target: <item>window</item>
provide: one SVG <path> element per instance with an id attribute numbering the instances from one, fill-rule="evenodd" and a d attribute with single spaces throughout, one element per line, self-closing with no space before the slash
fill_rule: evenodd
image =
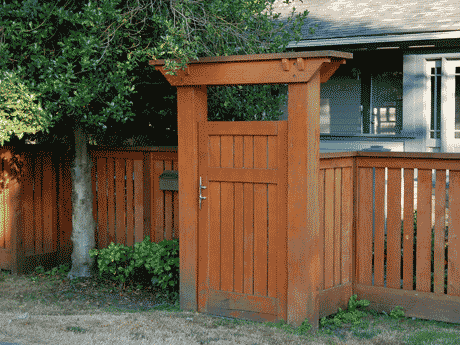
<path id="1" fill-rule="evenodd" d="M 388 107 L 381 107 L 373 109 L 373 113 L 374 119 L 373 118 L 374 129 L 374 133 L 377 134 L 396 135 L 396 102 L 392 102 L 395 104 L 388 104 Z"/>
<path id="2" fill-rule="evenodd" d="M 436 61 L 436 67 L 431 68 L 431 110 L 430 133 L 430 138 L 435 139 L 440 139 L 441 137 L 440 132 L 441 134 L 441 61 Z"/>
<path id="3" fill-rule="evenodd" d="M 460 139 L 460 67 L 455 67 L 455 135 L 455 139 Z"/>

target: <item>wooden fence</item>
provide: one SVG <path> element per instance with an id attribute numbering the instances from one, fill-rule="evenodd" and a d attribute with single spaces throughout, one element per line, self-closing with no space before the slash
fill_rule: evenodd
<path id="1" fill-rule="evenodd" d="M 403 307 L 406 315 L 424 319 L 460 323 L 460 315 L 455 312 L 460 306 L 460 279 L 458 253 L 460 246 L 460 154 L 377 152 L 320 153 L 319 189 L 320 203 L 321 262 L 322 276 L 320 291 L 320 317 L 337 313 L 336 306 L 347 309 L 349 297 L 353 294 L 372 303 L 368 308 L 389 313 L 396 305 Z M 71 252 L 71 196 L 70 161 L 41 146 L 30 145 L 15 152 L 4 147 L 0 148 L 0 156 L 2 161 L 0 187 L 0 269 L 29 269 L 52 260 L 69 260 Z M 113 242 L 131 246 L 149 234 L 154 242 L 178 237 L 178 192 L 159 191 L 159 175 L 165 170 L 178 169 L 177 152 L 161 152 L 155 148 L 111 149 L 90 146 L 92 161 L 94 216 L 97 221 L 96 248 L 102 248 Z M 417 231 L 413 227 L 414 193 L 414 169 L 418 169 L 417 198 Z M 436 170 L 435 195 L 432 199 L 432 168 Z M 388 217 L 384 218 L 385 194 L 387 201 Z M 385 193 L 385 169 L 388 170 L 387 192 Z M 446 170 L 449 170 L 449 189 L 446 188 Z M 449 209 L 448 232 L 445 227 L 447 210 Z M 405 222 L 401 235 L 401 218 Z M 435 256 L 430 261 L 432 248 Z M 401 209 L 401 197 L 405 201 Z M 433 224 L 433 240 L 430 238 Z"/>
<path id="2" fill-rule="evenodd" d="M 389 313 L 395 306 L 402 306 L 406 316 L 456 323 L 460 323 L 460 315 L 457 311 L 460 306 L 460 280 L 458 252 L 460 248 L 460 154 L 379 152 L 346 152 L 320 154 L 320 232 L 323 236 L 321 263 L 323 276 L 320 295 L 320 318 L 335 313 L 334 307 L 339 300 L 342 309 L 346 309 L 350 294 L 357 294 L 358 300 L 365 299 L 371 302 L 369 308 Z M 417 194 L 417 227 L 414 233 L 414 168 L 418 169 Z M 432 198 L 432 169 L 436 169 L 435 192 Z M 446 170 L 449 170 L 449 188 L 446 190 Z M 385 194 L 385 168 L 388 172 L 387 189 Z M 385 196 L 387 200 L 387 220 L 384 216 Z M 446 214 L 448 210 L 449 215 L 446 232 Z M 401 234 L 401 219 L 403 219 L 403 230 Z M 401 208 L 401 197 L 405 201 Z M 431 260 L 432 249 L 435 255 Z"/>
<path id="3" fill-rule="evenodd" d="M 72 229 L 72 207 L 71 196 L 72 190 L 70 168 L 72 163 L 68 156 L 54 150 L 50 146 L 38 145 L 28 145 L 21 147 L 0 147 L 1 163 L 0 172 L 0 268 L 17 272 L 31 272 L 36 266 L 53 267 L 61 263 L 69 262 L 72 251 L 71 233 Z M 93 213 L 97 226 L 95 233 L 96 248 L 105 248 L 112 242 L 130 246 L 143 240 L 149 234 L 151 242 L 158 242 L 164 239 L 178 238 L 178 192 L 159 190 L 159 176 L 165 170 L 177 170 L 177 147 L 167 148 L 162 147 L 114 149 L 89 145 L 89 152 L 93 162 L 92 172 L 93 190 Z"/>

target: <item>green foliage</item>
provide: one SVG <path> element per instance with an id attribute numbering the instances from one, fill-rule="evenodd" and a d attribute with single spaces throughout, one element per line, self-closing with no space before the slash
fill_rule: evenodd
<path id="1" fill-rule="evenodd" d="M 168 73 L 173 74 L 180 68 L 184 69 L 187 62 L 198 57 L 283 52 L 291 41 L 299 41 L 308 11 L 298 14 L 294 7 L 289 15 L 280 18 L 280 14 L 273 14 L 273 0 L 217 0 L 198 2 L 186 1 L 168 2 L 153 0 L 127 1 L 112 0 L 101 2 L 53 1 L 16 1 L 0 6 L 0 71 L 13 71 L 25 88 L 18 93 L 35 94 L 43 111 L 37 116 L 46 132 L 61 122 L 72 126 L 77 122 L 83 123 L 87 132 L 93 135 L 91 140 L 103 138 L 111 119 L 118 124 L 120 130 L 136 118 L 163 119 L 166 115 L 177 122 L 175 107 L 138 114 L 133 109 L 137 89 L 150 87 L 149 99 L 160 93 L 150 86 L 159 77 L 153 66 L 147 65 L 150 59 L 165 58 Z M 260 119 L 264 111 L 268 119 L 277 119 L 284 97 L 275 94 L 279 86 L 259 85 L 245 85 L 238 88 L 221 86 L 209 92 L 210 98 L 215 98 L 210 109 L 211 118 L 230 120 L 234 118 L 248 120 Z M 27 128 L 19 127 L 1 134 L 6 138 L 23 133 L 33 133 Z M 27 109 L 20 109 L 25 118 L 28 114 Z M 171 94 L 159 97 L 175 97 Z"/>
<path id="2" fill-rule="evenodd" d="M 178 294 L 177 289 L 179 281 L 179 243 L 178 239 L 170 240 L 164 240 L 158 243 L 151 242 L 148 235 L 142 242 L 134 244 L 134 249 L 125 245 L 111 243 L 108 247 L 99 250 L 93 249 L 89 251 L 90 257 L 97 257 L 98 261 L 99 275 L 109 274 L 113 280 L 123 283 L 132 278 L 132 276 L 136 267 L 145 267 L 150 274 L 154 274 L 157 283 L 172 298 L 176 298 Z"/>
<path id="3" fill-rule="evenodd" d="M 168 240 L 164 240 L 158 243 L 149 242 L 151 241 L 148 235 L 143 242 L 135 244 L 135 249 L 133 257 L 137 268 L 143 264 L 147 270 L 153 272 L 158 277 L 157 284 L 163 289 L 174 289 L 179 284 L 179 243 L 178 239 Z"/>
<path id="4" fill-rule="evenodd" d="M 362 338 L 371 337 L 375 335 L 368 335 L 357 332 L 360 329 L 365 329 L 369 327 L 369 322 L 363 322 L 362 318 L 367 315 L 365 311 L 356 310 L 359 307 L 366 307 L 370 305 L 369 300 L 363 300 L 357 301 L 357 294 L 351 296 L 348 305 L 348 310 L 345 311 L 339 308 L 336 314 L 324 317 L 320 320 L 320 328 L 323 333 L 333 335 L 335 330 L 339 328 L 344 324 L 351 324 L 351 327 L 355 335 Z M 313 327 L 308 322 L 308 318 L 298 327 L 291 333 L 301 334 L 305 333 Z M 389 317 L 396 319 L 404 317 L 404 313 L 401 307 L 397 305 L 390 313 Z"/>
<path id="5" fill-rule="evenodd" d="M 128 264 L 129 259 L 133 256 L 133 250 L 131 247 L 127 247 L 121 244 L 115 244 L 112 242 L 108 247 L 99 250 L 95 249 L 90 250 L 89 253 L 90 257 L 98 257 L 98 265 L 100 277 L 105 273 L 109 273 L 114 274 L 112 278 L 116 281 L 125 282 L 132 272 L 132 268 Z"/>
<path id="6" fill-rule="evenodd" d="M 353 327 L 362 326 L 361 319 L 366 313 L 355 309 L 358 307 L 367 306 L 371 303 L 369 301 L 365 300 L 356 301 L 358 295 L 354 295 L 350 297 L 348 311 L 346 312 L 339 308 L 337 315 L 335 315 L 333 319 L 327 320 L 326 318 L 322 318 L 320 322 L 323 327 L 328 324 L 332 326 L 333 330 L 337 327 L 341 327 L 343 323 L 352 323 Z"/>
<path id="7" fill-rule="evenodd" d="M 46 129 L 48 121 L 47 115 L 43 115 L 43 110 L 40 104 L 36 105 L 35 100 L 37 95 L 28 91 L 24 84 L 19 80 L 15 74 L 3 71 L 2 79 L 0 79 L 0 125 L 3 130 L 0 133 L 0 144 L 3 145 L 5 141 L 9 139 L 11 135 L 15 134 L 20 140 L 25 133 L 35 133 L 38 131 Z"/>

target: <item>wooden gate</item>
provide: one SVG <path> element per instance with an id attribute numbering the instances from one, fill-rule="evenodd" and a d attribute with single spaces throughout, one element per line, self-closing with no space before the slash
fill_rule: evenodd
<path id="1" fill-rule="evenodd" d="M 185 68 L 174 73 L 165 69 L 166 60 L 152 60 L 148 62 L 162 73 L 171 85 L 177 86 L 178 118 L 179 203 L 180 243 L 180 307 L 184 310 L 193 310 L 254 320 L 273 321 L 282 319 L 291 325 L 298 327 L 307 319 L 316 329 L 319 324 L 322 239 L 320 235 L 319 206 L 318 196 L 320 87 L 352 54 L 332 51 L 315 51 L 233 56 L 207 57 L 187 62 Z M 250 84 L 288 84 L 288 122 L 207 122 L 207 85 L 246 85 Z"/>
<path id="2" fill-rule="evenodd" d="M 267 122 L 209 122 L 205 120 L 198 122 L 199 148 L 199 170 L 201 198 L 199 203 L 198 258 L 198 311 L 207 313 L 253 320 L 277 322 L 280 318 L 286 320 L 287 286 L 286 243 L 287 223 L 286 219 L 287 203 L 287 156 L 284 151 L 287 143 L 287 121 Z"/>

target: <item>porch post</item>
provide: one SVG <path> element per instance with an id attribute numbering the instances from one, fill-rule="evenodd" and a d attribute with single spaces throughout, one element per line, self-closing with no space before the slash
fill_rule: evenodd
<path id="1" fill-rule="evenodd" d="M 287 323 L 298 327 L 306 318 L 312 327 L 318 328 L 319 310 L 319 293 L 321 273 L 320 258 L 318 245 L 320 237 L 319 230 L 319 206 L 318 189 L 320 124 L 319 118 L 320 106 L 320 71 L 318 70 L 313 76 L 308 83 L 289 83 L 288 104 L 289 117 L 288 122 L 288 253 L 287 259 L 288 267 L 288 284 Z"/>

